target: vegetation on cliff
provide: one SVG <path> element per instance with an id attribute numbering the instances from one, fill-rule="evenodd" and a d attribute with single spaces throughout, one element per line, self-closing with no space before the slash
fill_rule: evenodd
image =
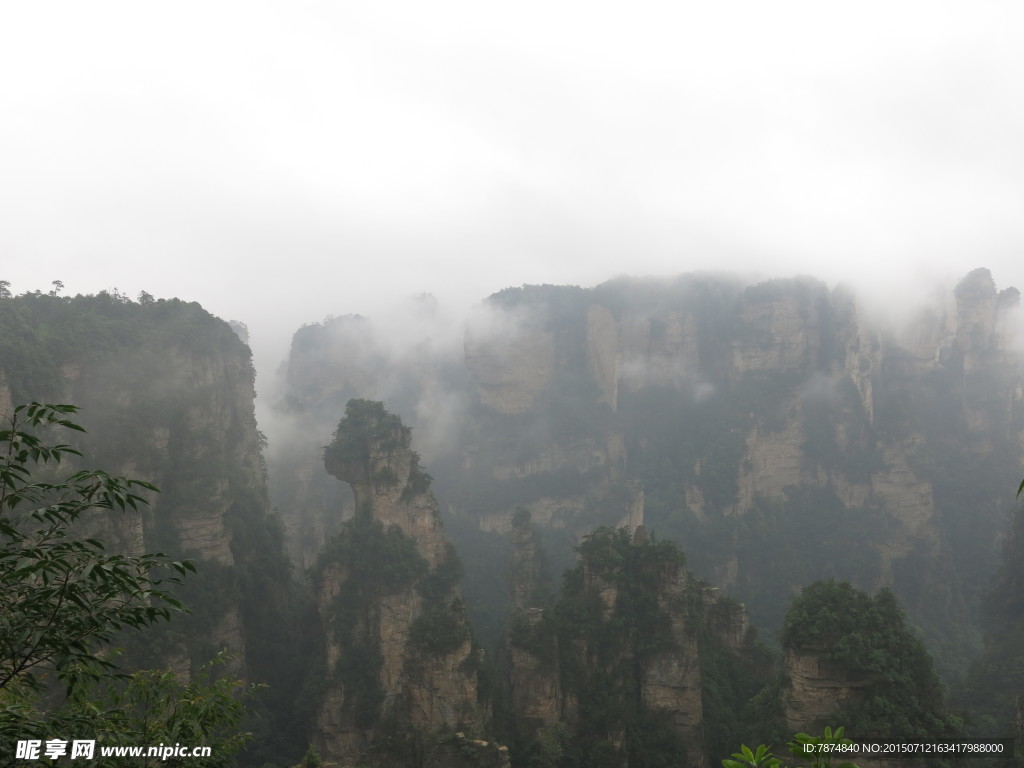
<path id="1" fill-rule="evenodd" d="M 665 538 L 686 543 L 690 567 L 745 600 L 762 629 L 784 628 L 784 643 L 808 643 L 868 695 L 851 697 L 829 718 L 855 733 L 948 734 L 960 724 L 948 715 L 929 659 L 896 605 L 897 595 L 948 672 L 962 670 L 979 637 L 971 618 L 994 568 L 994 544 L 1005 523 L 1007 477 L 1018 483 L 1023 412 L 1014 396 L 1020 358 L 1002 347 L 994 319 L 1014 299 L 981 270 L 955 292 L 956 314 L 923 323 L 901 344 L 859 323 L 839 292 L 807 279 L 750 286 L 706 275 L 667 282 L 618 280 L 594 289 L 535 286 L 503 291 L 491 301 L 524 336 L 513 340 L 514 376 L 494 354 L 468 375 L 461 361 L 388 360 L 364 378 L 401 393 L 403 413 L 422 412 L 424 392 L 441 390 L 456 415 L 449 445 L 429 461 L 469 578 L 464 594 L 457 586 L 463 569 L 451 546 L 436 543 L 431 479 L 406 445 L 410 431 L 378 401 L 354 400 L 325 458 L 366 479 L 365 503 L 324 552 L 314 575 L 343 587 L 321 606 L 322 634 L 310 595 L 298 595 L 282 550 L 283 526 L 269 513 L 252 404 L 249 350 L 228 326 L 190 302 L 121 296 L 0 295 L 0 396 L 80 398 L 96 428 L 81 443 L 100 463 L 164 488 L 149 508 L 104 518 L 110 551 L 160 551 L 199 562 L 201 573 L 168 593 L 193 611 L 124 641 L 131 662 L 168 663 L 193 674 L 226 643 L 241 652 L 228 674 L 272 681 L 251 764 L 295 762 L 312 709 L 294 708 L 296 680 L 308 680 L 307 704 L 335 682 L 345 689 L 344 716 L 367 731 L 399 722 L 386 716 L 377 608 L 383 598 L 410 610 L 401 635 L 410 664 L 391 677 L 428 673 L 412 668 L 469 647 L 468 605 L 492 650 L 504 650 L 507 592 L 508 525 L 522 526 L 513 509 L 531 508 L 559 569 L 583 533 L 642 511 Z M 557 601 L 546 597 L 539 583 L 525 593 L 535 611 L 512 618 L 512 643 L 559 682 L 561 721 L 542 729 L 523 728 L 513 757 L 522 764 L 566 766 L 630 758 L 632 765 L 659 765 L 680 742 L 680 722 L 643 695 L 646 669 L 696 643 L 703 750 L 715 760 L 755 737 L 781 744 L 780 681 L 760 691 L 769 664 L 765 652 L 721 640 L 735 606 L 684 574 L 682 556 L 671 544 L 607 529 L 585 538 Z M 1019 527 L 1017 518 L 984 620 L 986 652 L 965 698 L 980 729 L 1011 727 L 1020 690 Z M 381 364 L 368 342 L 362 358 L 338 360 L 294 405 L 308 423 L 325 422 L 325 402 L 357 394 L 359 375 L 333 386 L 338 369 Z M 492 698 L 495 727 L 513 732 L 500 680 L 484 659 L 479 684 Z M 338 329 L 325 325 L 296 334 L 306 373 Z M 893 590 L 870 597 L 845 585 L 809 588 L 782 620 L 792 589 L 829 574 L 872 590 L 887 582 Z M 329 526 L 293 525 L 317 547 L 341 526 L 340 502 Z M 324 635 L 333 633 L 337 663 L 325 670 Z M 400 510 L 384 524 L 372 518 L 377 503 Z M 511 391 L 521 373 L 529 395 Z M 676 593 L 658 592 L 678 576 Z M 482 663 L 473 651 L 465 668 Z"/>
<path id="2" fill-rule="evenodd" d="M 675 545 L 644 534 L 633 538 L 628 529 L 599 529 L 578 545 L 579 564 L 566 573 L 560 598 L 542 612 L 518 613 L 511 624 L 510 643 L 536 661 L 531 668 L 558 678 L 561 705 L 543 728 L 520 722 L 513 756 L 517 764 L 567 768 L 586 765 L 662 766 L 686 763 L 683 751 L 702 753 L 717 761 L 744 742 L 783 745 L 789 727 L 820 728 L 828 722 L 842 722 L 854 738 L 918 741 L 953 738 L 965 732 L 963 720 L 949 711 L 942 686 L 921 640 L 909 629 L 891 591 L 883 588 L 874 598 L 841 581 L 816 582 L 790 603 L 781 640 L 787 653 L 813 654 L 821 677 L 815 683 L 848 687 L 852 695 L 835 697 L 819 722 L 786 723 L 788 681 L 769 651 L 729 630 L 740 606 L 708 591 L 707 585 L 683 574 L 684 557 Z M 668 654 L 680 666 L 700 670 L 697 676 L 657 680 L 650 672 L 661 654 Z M 669 709 L 650 705 L 651 686 L 668 685 L 678 694 L 690 686 L 699 687 L 699 696 L 676 700 Z M 680 720 L 680 712 L 697 706 L 687 722 Z"/>
<path id="3" fill-rule="evenodd" d="M 195 675 L 219 651 L 228 649 L 232 658 L 222 669 L 272 686 L 255 704 L 264 717 L 249 724 L 256 735 L 248 756 L 256 764 L 300 754 L 294 742 L 301 729 L 292 712 L 304 637 L 297 633 L 298 600 L 282 545 L 281 523 L 269 508 L 262 455 L 263 441 L 253 415 L 253 373 L 250 351 L 228 324 L 193 303 L 141 294 L 137 302 L 115 291 L 76 297 L 30 293 L 0 300 L 0 399 L 52 398 L 78 403 L 90 432 L 80 436 L 80 449 L 98 464 L 161 487 L 161 495 L 142 490 L 150 504 L 122 515 L 95 516 L 90 533 L 103 539 L 112 552 L 162 551 L 174 558 L 195 561 L 200 573 L 173 588 L 173 596 L 191 609 L 176 621 L 152 626 L 146 633 L 117 640 L 126 649 L 121 659 L 126 668 L 167 667 Z M 271 719 L 288 727 L 270 727 Z M 66 457 L 73 468 L 76 456 Z"/>
<path id="4" fill-rule="evenodd" d="M 843 680 L 850 681 L 855 691 L 831 716 L 832 720 L 844 723 L 849 733 L 859 740 L 884 739 L 918 741 L 954 738 L 965 730 L 962 720 L 948 711 L 943 687 L 933 667 L 933 663 L 921 640 L 910 630 L 891 590 L 882 588 L 874 597 L 855 589 L 848 583 L 830 580 L 817 582 L 805 588 L 787 612 L 782 635 L 785 650 L 813 653 L 832 668 L 841 671 Z"/>
<path id="5" fill-rule="evenodd" d="M 409 429 L 403 426 L 399 417 L 386 411 L 382 402 L 357 399 L 352 399 L 346 406 L 345 414 L 335 433 L 335 438 L 330 445 L 325 448 L 325 461 L 356 462 L 369 461 L 374 449 L 387 454 L 394 453 Z"/>
<path id="6" fill-rule="evenodd" d="M 243 350 L 244 346 L 229 325 L 206 312 L 198 303 L 172 299 L 155 299 L 145 293 L 135 302 L 116 291 L 92 295 L 64 296 L 30 293 L 0 301 L 0 358 L 14 401 L 27 401 L 33 397 L 52 398 L 65 394 L 67 368 L 81 366 L 108 370 L 110 380 L 126 376 L 126 382 L 150 389 L 155 383 L 145 381 L 148 373 L 171 362 L 161 358 L 169 347 L 183 348 L 194 354 L 222 355 L 227 349 Z M 149 397 L 151 407 L 158 409 L 171 405 L 158 397 Z M 125 418 L 118 426 L 126 427 L 133 420 Z"/>
<path id="7" fill-rule="evenodd" d="M 358 727 L 368 729 L 379 722 L 384 695 L 379 676 L 382 662 L 377 614 L 382 597 L 402 592 L 427 572 L 427 565 L 416 549 L 415 542 L 403 534 L 396 525 L 386 529 L 366 511 L 360 511 L 344 525 L 341 533 L 323 553 L 314 571 L 314 580 L 319 580 L 330 565 L 338 565 L 345 574 L 344 584 L 328 609 L 325 618 L 343 652 L 336 668 L 327 672 L 327 678 L 316 682 L 321 689 L 334 678 L 344 687 L 346 711 Z"/>
<path id="8" fill-rule="evenodd" d="M 566 767 L 631 765 L 652 767 L 698 763 L 701 754 L 720 752 L 752 732 L 748 714 L 752 699 L 765 682 L 765 671 L 757 664 L 759 653 L 752 638 L 741 638 L 742 648 L 728 648 L 715 629 L 715 611 L 730 609 L 719 597 L 709 601 L 706 586 L 685 574 L 685 558 L 676 545 L 647 534 L 633 536 L 628 528 L 601 528 L 586 536 L 577 549 L 578 565 L 566 572 L 561 594 L 536 622 L 521 614 L 511 623 L 511 644 L 530 653 L 549 674 L 556 676 L 564 700 L 574 702 L 570 710 L 560 713 L 562 720 L 535 733 L 523 732 L 515 757 L 518 764 Z M 652 703 L 655 689 L 684 697 L 668 706 Z M 696 706 L 697 711 L 683 716 L 681 710 Z M 666 667 L 657 666 L 666 659 L 674 660 Z"/>
<path id="9" fill-rule="evenodd" d="M 400 762 L 438 736 L 438 728 L 461 726 L 475 704 L 475 680 L 466 688 L 474 693 L 472 702 L 459 699 L 461 690 L 458 679 L 438 680 L 437 675 L 474 677 L 476 654 L 469 651 L 470 630 L 458 586 L 463 570 L 453 547 L 444 541 L 430 489 L 430 477 L 420 468 L 418 455 L 410 449 L 411 432 L 379 402 L 351 400 L 330 445 L 323 451 L 327 471 L 351 484 L 357 500 L 356 512 L 321 554 L 311 575 L 326 635 L 322 658 L 333 658 L 327 668 L 314 671 L 309 689 L 312 706 L 330 708 L 326 718 L 344 725 L 319 734 L 325 741 L 334 740 L 327 752 L 359 753 L 367 749 Z M 432 709 L 445 710 L 443 715 L 430 714 Z"/>
<path id="10" fill-rule="evenodd" d="M 444 403 L 445 445 L 429 457 L 439 498 L 471 578 L 466 603 L 492 645 L 500 642 L 493 607 L 506 600 L 507 587 L 488 567 L 517 506 L 532 509 L 554 564 L 568 565 L 575 541 L 597 526 L 620 524 L 623 507 L 614 497 L 622 487 L 642 487 L 645 522 L 666 538 L 685 543 L 692 571 L 741 598 L 767 636 L 778 632 L 793 587 L 833 575 L 870 590 L 889 584 L 933 650 L 944 677 L 955 681 L 981 646 L 977 610 L 993 572 L 995 543 L 1004 525 L 1008 477 L 1019 483 L 1023 410 L 1013 395 L 1020 383 L 1020 354 L 1007 345 L 1006 313 L 1019 296 L 1011 289 L 998 293 L 987 270 L 978 270 L 899 333 L 877 321 L 848 292 L 805 277 L 749 285 L 729 275 L 686 275 L 669 280 L 619 278 L 593 288 L 530 285 L 502 290 L 487 301 L 486 322 L 468 329 L 463 359 L 397 359 L 379 339 L 381 327 L 365 317 L 351 327 L 349 343 L 340 346 L 326 332 L 304 333 L 293 351 L 292 369 L 308 376 L 294 385 L 306 403 L 335 401 L 341 392 L 372 398 L 401 389 L 401 413 L 430 413 Z M 437 375 L 444 366 L 462 369 L 463 378 Z M 468 549 L 486 548 L 489 556 L 470 556 Z"/>

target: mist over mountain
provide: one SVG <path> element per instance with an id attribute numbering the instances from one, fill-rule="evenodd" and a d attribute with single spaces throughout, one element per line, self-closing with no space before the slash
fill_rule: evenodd
<path id="1" fill-rule="evenodd" d="M 620 277 L 594 287 L 530 285 L 498 291 L 460 320 L 426 294 L 376 316 L 341 315 L 297 328 L 275 392 L 254 412 L 253 372 L 243 324 L 219 321 L 195 304 L 149 297 L 28 295 L 0 298 L 0 413 L 25 400 L 71 401 L 82 405 L 91 460 L 162 487 L 148 512 L 107 521 L 96 530 L 126 552 L 157 548 L 196 559 L 201 575 L 182 596 L 196 605 L 192 617 L 133 650 L 136 664 L 167 664 L 185 676 L 222 647 L 233 652 L 238 674 L 273 685 L 245 765 L 292 765 L 307 743 L 338 766 L 357 759 L 375 765 L 659 765 L 672 754 L 694 768 L 713 765 L 737 745 L 840 721 L 877 736 L 886 706 L 900 712 L 906 738 L 967 730 L 954 705 L 995 731 L 1012 722 L 1015 676 L 1003 674 L 1021 637 L 1014 595 L 1015 490 L 1024 471 L 1024 352 L 1019 342 L 1019 294 L 979 268 L 903 316 L 898 328 L 849 290 L 806 277 L 755 281 L 725 274 L 697 273 L 666 279 Z M 823 606 L 856 618 L 831 624 L 810 615 Z M 999 681 L 996 699 L 979 692 Z"/>
<path id="2" fill-rule="evenodd" d="M 787 765 L 795 732 L 913 740 L 1024 735 L 1024 513 L 1015 492 L 1024 476 L 1024 317 L 1019 306 L 1024 194 L 1024 4 L 1003 2 L 563 3 L 145 3 L 8 3 L 0 59 L 0 331 L 0 767 L 55 739 L 217 745 L 205 765 L 261 768 L 715 768 L 743 745 L 765 745 Z M 140 488 L 146 503 L 121 512 L 123 488 Z"/>
<path id="3" fill-rule="evenodd" d="M 975 270 L 935 304 L 926 305 L 897 330 L 863 311 L 852 293 L 806 277 L 750 284 L 724 275 L 693 275 L 665 281 L 621 278 L 590 289 L 562 286 L 527 286 L 496 293 L 468 320 L 462 350 L 431 334 L 429 315 L 410 325 L 405 340 L 386 339 L 373 318 L 337 318 L 298 331 L 288 365 L 286 404 L 293 420 L 324 423 L 348 397 L 381 398 L 413 425 L 450 524 L 479 540 L 507 535 L 513 511 L 521 505 L 559 546 L 558 562 L 568 562 L 568 546 L 595 525 L 624 523 L 632 515 L 682 544 L 697 573 L 746 600 L 759 624 L 777 629 L 788 598 L 817 577 L 836 576 L 871 590 L 891 585 L 928 638 L 948 675 L 960 672 L 980 642 L 975 615 L 989 581 L 1020 465 L 1020 351 L 1013 337 L 1019 295 L 1013 287 L 999 292 L 987 270 Z M 276 490 L 290 495 L 307 492 L 300 483 Z"/>

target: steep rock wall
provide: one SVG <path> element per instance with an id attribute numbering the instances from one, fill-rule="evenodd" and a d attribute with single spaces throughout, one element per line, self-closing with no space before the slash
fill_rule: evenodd
<path id="1" fill-rule="evenodd" d="M 777 629 L 787 599 L 804 584 L 830 572 L 869 588 L 891 584 L 938 649 L 947 669 L 960 668 L 979 640 L 974 618 L 978 596 L 988 582 L 1003 517 L 1024 466 L 1024 383 L 1020 353 L 1011 346 L 1011 320 L 1020 296 L 1014 289 L 998 291 L 988 270 L 975 270 L 955 290 L 927 307 L 899 334 L 869 318 L 850 291 L 807 278 L 749 284 L 724 276 L 691 275 L 668 281 L 619 279 L 591 289 L 529 285 L 496 293 L 466 329 L 459 376 L 449 360 L 416 344 L 404 361 L 389 354 L 381 332 L 372 321 L 330 321 L 293 349 L 292 367 L 319 384 L 293 390 L 312 411 L 341 392 L 380 398 L 415 421 L 419 436 L 436 428 L 431 466 L 441 468 L 436 490 L 445 511 L 494 534 L 509 535 L 516 508 L 527 507 L 540 527 L 558 532 L 566 547 L 596 526 L 620 524 L 634 500 L 642 498 L 642 520 L 685 546 L 694 572 L 742 596 L 766 631 Z M 290 511 L 290 530 L 322 541 L 341 519 L 336 507 L 326 511 Z M 311 337 L 347 326 L 345 344 Z M 762 541 L 776 556 L 756 556 Z M 305 467 L 318 460 L 311 447 Z"/>
<path id="2" fill-rule="evenodd" d="M 234 670 L 261 675 L 247 663 L 247 646 L 260 631 L 258 616 L 247 605 L 281 606 L 282 594 L 259 593 L 260 587 L 240 581 L 240 574 L 257 558 L 269 574 L 276 554 L 241 544 L 273 526 L 267 497 L 261 435 L 255 422 L 253 376 L 250 352 L 229 327 L 196 304 L 173 300 L 136 302 L 105 294 L 72 298 L 32 295 L 0 300 L 0 405 L 33 400 L 74 403 L 80 407 L 79 421 L 89 430 L 81 441 L 86 464 L 117 474 L 150 481 L 162 489 L 138 512 L 113 513 L 92 523 L 94 532 L 108 541 L 109 548 L 133 554 L 156 551 L 195 560 L 200 574 L 187 580 L 182 596 L 193 613 L 147 634 L 145 647 L 134 648 L 129 637 L 130 657 L 145 664 L 170 664 L 184 676 L 224 648 L 233 656 Z"/>
<path id="3" fill-rule="evenodd" d="M 779 280 L 743 288 L 726 280 L 694 278 L 671 287 L 624 281 L 585 291 L 555 293 L 550 287 L 502 292 L 500 306 L 516 317 L 579 317 L 545 325 L 544 377 L 534 377 L 528 393 L 515 394 L 512 371 L 532 368 L 524 346 L 515 360 L 478 355 L 470 367 L 483 406 L 492 407 L 489 382 L 503 380 L 505 396 L 523 420 L 520 435 L 545 435 L 519 447 L 521 454 L 546 458 L 520 460 L 520 466 L 536 467 L 538 476 L 519 475 L 524 490 L 579 470 L 571 446 L 597 442 L 593 432 L 623 436 L 623 451 L 590 463 L 582 487 L 565 480 L 561 493 L 527 493 L 516 502 L 530 508 L 539 523 L 558 521 L 580 534 L 599 521 L 599 511 L 618 478 L 640 480 L 646 495 L 646 521 L 687 545 L 699 572 L 746 595 L 771 627 L 781 617 L 782 599 L 766 607 L 756 593 L 770 588 L 779 598 L 833 567 L 867 588 L 890 584 L 907 600 L 910 612 L 947 651 L 962 658 L 977 641 L 970 604 L 989 578 L 975 562 L 991 562 L 1001 515 L 1022 457 L 1021 355 L 1010 346 L 1010 317 L 1020 297 L 1014 288 L 998 293 L 987 269 L 969 274 L 946 301 L 929 308 L 900 339 L 864 319 L 852 294 L 809 279 Z M 780 553 L 775 574 L 737 554 L 765 534 L 750 535 L 768 522 L 765 515 L 781 516 L 782 528 L 822 529 L 829 547 Z M 551 425 L 563 411 L 544 410 L 549 397 L 558 401 L 560 381 L 575 389 L 578 419 L 559 435 Z M 972 518 L 970 555 L 962 554 L 966 575 L 938 574 Z M 999 482 L 952 485 L 950 468 L 987 465 Z M 506 531 L 511 509 L 480 511 L 485 527 Z M 479 474 L 502 464 L 482 465 L 487 452 L 476 439 L 467 449 Z M 919 588 L 923 572 L 942 581 L 940 599 Z M 792 557 L 801 560 L 802 578 L 784 574 Z M 810 516 L 825 493 L 830 500 L 817 520 Z M 950 610 L 960 634 L 947 643 Z M 731 551 L 720 543 L 729 537 L 737 543 Z M 837 543 L 852 536 L 852 548 Z"/>
<path id="4" fill-rule="evenodd" d="M 403 734 L 436 734 L 440 729 L 471 726 L 478 722 L 476 660 L 458 582 L 459 566 L 452 547 L 445 539 L 436 502 L 429 489 L 430 477 L 419 467 L 419 457 L 410 447 L 411 431 L 376 402 L 352 400 L 324 459 L 327 472 L 350 485 L 355 502 L 355 518 L 343 528 L 334 549 L 329 548 L 319 560 L 315 585 L 318 608 L 325 627 L 325 687 L 313 721 L 316 742 L 328 758 L 351 757 Z"/>
<path id="5" fill-rule="evenodd" d="M 857 677 L 852 677 L 843 669 L 823 658 L 824 648 L 790 648 L 785 652 L 784 665 L 789 683 L 787 694 L 783 699 L 784 715 L 787 727 L 794 732 L 814 731 L 829 723 L 834 714 L 845 704 L 862 696 L 867 681 Z"/>

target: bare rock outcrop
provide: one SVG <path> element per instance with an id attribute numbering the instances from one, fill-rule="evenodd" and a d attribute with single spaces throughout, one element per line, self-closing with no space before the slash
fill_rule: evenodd
<path id="1" fill-rule="evenodd" d="M 866 684 L 866 680 L 851 676 L 835 664 L 830 664 L 824 657 L 825 648 L 802 647 L 786 649 L 784 665 L 789 682 L 787 693 L 783 698 L 784 715 L 788 728 L 794 732 L 807 731 L 813 732 L 828 724 L 831 716 L 846 703 L 860 695 Z"/>
<path id="2" fill-rule="evenodd" d="M 477 382 L 479 396 L 483 404 L 502 414 L 520 414 L 530 410 L 538 396 L 546 390 L 556 370 L 557 360 L 556 334 L 547 330 L 510 325 L 500 333 L 491 333 L 481 336 L 467 334 L 465 346 L 465 364 Z"/>

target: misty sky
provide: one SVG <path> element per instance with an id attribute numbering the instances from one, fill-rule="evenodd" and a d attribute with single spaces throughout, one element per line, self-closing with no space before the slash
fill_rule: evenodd
<path id="1" fill-rule="evenodd" d="M 807 273 L 884 289 L 899 301 L 907 285 L 989 266 L 1000 287 L 1024 282 L 1024 5 L 1016 2 L 516 2 L 6 2 L 0 28 L 0 272 L 19 293 L 62 280 L 70 293 L 113 289 L 198 300 L 214 313 L 250 324 L 258 364 L 277 363 L 295 327 L 331 314 L 368 313 L 424 290 L 461 307 L 511 284 L 550 282 L 591 285 L 618 274 L 672 274 L 699 269 L 724 269 L 773 275 Z"/>

